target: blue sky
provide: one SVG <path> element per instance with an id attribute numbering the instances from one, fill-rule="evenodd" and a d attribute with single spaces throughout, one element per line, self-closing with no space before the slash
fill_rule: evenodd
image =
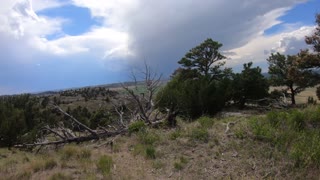
<path id="1" fill-rule="evenodd" d="M 266 71 L 267 67 L 266 59 L 271 52 L 278 51 L 285 54 L 293 54 L 306 47 L 304 37 L 312 32 L 314 28 L 315 13 L 320 12 L 320 4 L 318 0 L 284 0 L 256 1 L 248 0 L 228 2 L 221 0 L 201 0 L 201 2 L 190 0 L 167 0 L 159 1 L 137 0 L 10 0 L 2 2 L 0 9 L 0 36 L 2 40 L 0 44 L 0 94 L 11 94 L 42 91 L 128 81 L 131 70 L 140 67 L 145 61 L 158 71 L 169 77 L 173 70 L 178 67 L 177 61 L 190 49 L 200 43 L 207 38 L 211 38 L 220 42 L 224 45 L 222 51 L 228 56 L 227 65 L 239 71 L 244 63 L 251 61 Z"/>

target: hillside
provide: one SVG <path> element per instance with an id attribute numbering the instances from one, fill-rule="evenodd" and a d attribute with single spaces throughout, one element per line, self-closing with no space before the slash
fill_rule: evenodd
<path id="1" fill-rule="evenodd" d="M 257 119 L 262 119 L 267 116 L 254 111 L 245 111 L 241 113 L 222 113 L 219 118 L 214 118 L 203 117 L 194 122 L 189 123 L 179 120 L 177 129 L 155 129 L 133 128 L 131 133 L 113 138 L 82 144 L 70 144 L 63 147 L 42 148 L 38 153 L 33 153 L 14 150 L 0 149 L 0 176 L 4 179 L 293 179 L 318 179 L 320 171 L 311 161 L 303 166 L 297 166 L 297 159 L 292 158 L 290 151 L 292 146 L 288 145 L 284 147 L 272 145 L 272 137 L 269 141 L 266 135 L 270 132 L 265 130 L 265 139 L 260 137 L 253 122 L 258 122 Z M 275 131 L 272 136 L 280 138 Z M 318 108 L 310 108 L 319 112 Z M 286 141 L 290 144 L 290 137 Z"/>

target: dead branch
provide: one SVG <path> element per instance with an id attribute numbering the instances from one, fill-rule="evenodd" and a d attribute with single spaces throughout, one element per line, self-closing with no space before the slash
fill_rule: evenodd
<path id="1" fill-rule="evenodd" d="M 66 137 L 61 135 L 61 134 L 56 131 L 52 129 L 51 129 L 48 125 L 42 128 L 45 130 L 47 130 L 52 133 L 56 135 L 62 139 L 66 139 Z"/>
<path id="2" fill-rule="evenodd" d="M 136 74 L 132 72 L 131 77 L 134 83 L 134 87 L 130 87 L 125 85 L 126 84 L 122 84 L 122 88 L 126 91 L 135 104 L 136 110 L 130 111 L 136 113 L 132 115 L 134 116 L 132 117 L 140 117 L 146 124 L 151 125 L 153 124 L 153 121 L 158 121 L 159 112 L 156 112 L 158 115 L 153 116 L 155 115 L 155 109 L 154 107 L 155 105 L 153 101 L 156 91 L 160 86 L 162 75 L 159 75 L 151 70 L 150 66 L 148 66 L 145 62 L 145 68 L 141 73 L 142 77 L 143 76 L 141 81 L 139 81 Z M 139 92 L 139 83 L 142 87 L 143 85 L 142 91 Z"/>
<path id="3" fill-rule="evenodd" d="M 96 136 L 92 135 L 84 136 L 77 137 L 64 139 L 60 140 L 47 142 L 43 142 L 27 144 L 19 144 L 14 146 L 14 147 L 19 148 L 27 148 L 39 146 L 56 145 L 70 143 L 74 142 L 79 143 L 93 140 L 97 140 L 100 138 L 106 138 L 111 137 L 122 134 L 126 133 L 128 129 L 122 129 L 120 130 L 111 132 L 107 132 L 97 133 Z"/>
<path id="4" fill-rule="evenodd" d="M 225 133 L 227 134 L 229 132 L 230 128 L 230 126 L 233 126 L 240 121 L 240 119 L 234 122 L 229 122 L 227 123 Z"/>
<path id="5" fill-rule="evenodd" d="M 91 136 L 94 136 L 98 137 L 96 132 L 85 125 L 77 120 L 77 119 L 72 116 L 60 108 L 59 106 L 55 105 L 54 104 L 54 108 L 55 108 L 61 112 L 63 114 L 68 117 L 72 120 L 72 122 L 76 123 L 77 125 L 85 129 L 93 135 Z"/>

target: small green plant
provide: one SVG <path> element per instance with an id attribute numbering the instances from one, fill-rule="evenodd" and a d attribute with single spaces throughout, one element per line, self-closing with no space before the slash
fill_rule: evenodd
<path id="1" fill-rule="evenodd" d="M 163 168 L 165 164 L 159 160 L 155 160 L 154 162 L 153 160 L 152 167 L 155 169 L 159 169 Z"/>
<path id="2" fill-rule="evenodd" d="M 181 156 L 179 159 L 179 161 L 176 161 L 174 164 L 174 168 L 177 170 L 182 170 L 188 162 L 188 161 L 185 157 Z"/>
<path id="3" fill-rule="evenodd" d="M 111 157 L 106 155 L 104 155 L 100 157 L 96 165 L 97 165 L 98 170 L 105 176 L 111 175 L 110 174 L 111 170 L 113 166 L 113 161 Z"/>
<path id="4" fill-rule="evenodd" d="M 250 124 L 254 135 L 257 140 L 271 141 L 273 139 L 274 135 L 274 129 L 272 125 L 267 121 L 263 118 L 262 119 L 257 117 L 252 117 L 250 120 Z"/>
<path id="5" fill-rule="evenodd" d="M 245 133 L 243 129 L 236 129 L 234 133 L 234 135 L 237 137 L 235 138 L 244 139 L 246 137 Z"/>
<path id="6" fill-rule="evenodd" d="M 171 133 L 170 134 L 169 136 L 170 140 L 175 140 L 180 137 L 182 136 L 182 134 L 180 130 L 177 130 Z"/>
<path id="7" fill-rule="evenodd" d="M 145 150 L 146 154 L 146 158 L 151 159 L 155 159 L 156 157 L 156 151 L 154 147 L 152 146 L 147 146 Z"/>
<path id="8" fill-rule="evenodd" d="M 160 140 L 160 138 L 158 134 L 153 133 L 146 131 L 144 132 L 140 132 L 139 135 L 139 141 L 144 144 L 148 145 L 152 145 L 156 142 Z"/>
<path id="9" fill-rule="evenodd" d="M 133 146 L 133 154 L 134 156 L 143 154 L 145 152 L 144 148 L 145 150 L 145 146 L 141 144 L 137 144 Z"/>
<path id="10" fill-rule="evenodd" d="M 272 111 L 268 113 L 267 114 L 267 119 L 272 127 L 277 127 L 287 119 L 287 113 L 285 112 Z"/>
<path id="11" fill-rule="evenodd" d="M 144 131 L 146 128 L 146 124 L 142 121 L 138 121 L 136 122 L 132 122 L 134 123 L 130 124 L 128 130 L 129 134 L 131 134 L 137 132 Z"/>
<path id="12" fill-rule="evenodd" d="M 209 140 L 209 134 L 207 130 L 203 128 L 195 128 L 191 130 L 190 137 L 192 140 L 199 141 L 207 143 Z"/>
<path id="13" fill-rule="evenodd" d="M 300 131 L 304 129 L 306 125 L 305 122 L 305 116 L 303 112 L 296 110 L 294 110 L 290 112 L 289 119 L 290 124 L 291 128 L 292 128 L 297 131 Z"/>
<path id="14" fill-rule="evenodd" d="M 183 164 L 179 162 L 175 162 L 174 164 L 174 168 L 177 170 L 182 170 L 183 168 Z"/>
<path id="15" fill-rule="evenodd" d="M 200 117 L 197 121 L 198 121 L 202 128 L 211 128 L 214 124 L 214 119 L 212 118 L 208 118 L 210 117 L 202 116 L 204 117 Z"/>

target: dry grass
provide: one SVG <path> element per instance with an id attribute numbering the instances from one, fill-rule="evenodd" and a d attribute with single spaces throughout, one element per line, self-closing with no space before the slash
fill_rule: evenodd
<path id="1" fill-rule="evenodd" d="M 302 92 L 297 95 L 296 96 L 296 103 L 299 104 L 303 104 L 307 103 L 308 96 L 309 97 L 313 97 L 314 100 L 317 100 L 318 99 L 316 95 L 316 87 L 312 87 L 314 88 L 307 88 Z M 270 90 L 270 92 L 276 89 L 279 89 L 277 90 L 284 88 L 282 87 L 271 87 Z"/>
<path id="2" fill-rule="evenodd" d="M 199 122 L 187 123 L 178 120 L 178 128 L 165 130 L 161 129 L 146 130 L 145 134 L 135 133 L 130 136 L 120 136 L 115 139 L 112 147 L 109 145 L 103 145 L 104 141 L 90 143 L 77 145 L 68 145 L 57 151 L 53 150 L 47 150 L 37 155 L 30 153 L 15 151 L 11 151 L 4 149 L 0 149 L 0 177 L 4 179 L 261 179 L 265 178 L 270 179 L 278 179 L 305 178 L 307 173 L 308 178 L 317 178 L 316 174 L 320 173 L 319 169 L 295 169 L 290 158 L 285 156 L 277 149 L 268 144 L 254 139 L 249 126 L 249 120 L 245 117 L 231 117 L 222 119 L 212 119 L 213 123 L 207 121 L 211 118 L 207 118 Z M 227 122 L 237 122 L 234 126 L 230 126 L 230 131 L 225 133 Z M 208 124 L 212 127 L 204 128 L 203 126 Z"/>

